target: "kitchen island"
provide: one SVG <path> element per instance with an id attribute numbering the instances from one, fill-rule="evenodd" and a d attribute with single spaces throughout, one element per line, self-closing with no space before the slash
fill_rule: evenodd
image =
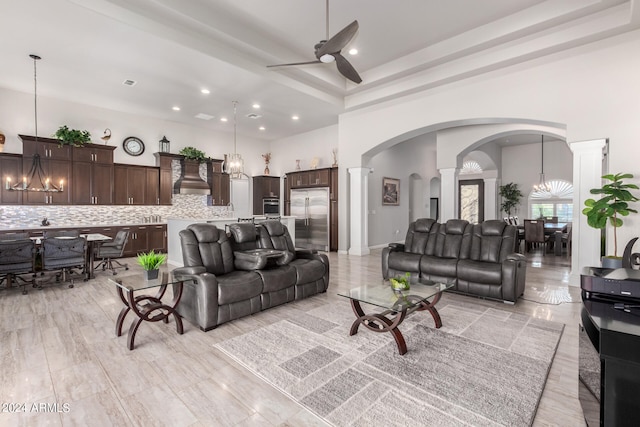
<path id="1" fill-rule="evenodd" d="M 182 251 L 180 241 L 179 232 L 185 229 L 188 225 L 196 223 L 210 223 L 221 229 L 225 229 L 226 225 L 239 222 L 237 217 L 230 217 L 226 218 L 168 218 L 167 223 L 168 247 L 168 263 L 175 266 L 183 266 Z M 295 242 L 295 217 L 291 216 L 282 216 L 280 220 L 288 229 L 293 242 Z M 254 220 L 256 224 L 266 220 L 266 216 L 254 216 Z"/>

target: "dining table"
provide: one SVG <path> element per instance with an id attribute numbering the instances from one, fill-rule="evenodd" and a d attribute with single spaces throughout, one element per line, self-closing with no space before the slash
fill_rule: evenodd
<path id="1" fill-rule="evenodd" d="M 562 234 L 567 232 L 567 228 L 572 223 L 568 222 L 544 222 L 544 233 L 549 236 L 553 236 L 553 239 L 549 239 L 552 243 L 554 250 L 554 254 L 558 256 L 562 255 Z M 516 225 L 518 229 L 524 230 L 524 223 Z"/>

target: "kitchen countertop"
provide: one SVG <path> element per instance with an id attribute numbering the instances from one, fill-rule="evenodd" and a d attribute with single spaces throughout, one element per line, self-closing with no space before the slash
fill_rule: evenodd
<path id="1" fill-rule="evenodd" d="M 58 229 L 81 228 L 89 228 L 112 227 L 134 226 L 157 225 L 167 225 L 166 220 L 161 222 L 151 222 L 147 223 L 139 222 L 116 222 L 100 224 L 54 224 L 47 226 L 40 225 L 26 226 L 4 227 L 0 228 L 0 231 L 32 230 L 47 229 Z"/>

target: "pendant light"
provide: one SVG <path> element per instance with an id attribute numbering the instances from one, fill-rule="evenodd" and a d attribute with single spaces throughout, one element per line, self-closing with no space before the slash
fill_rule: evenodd
<path id="1" fill-rule="evenodd" d="M 63 192 L 63 181 L 60 180 L 59 185 L 55 185 L 46 174 L 42 166 L 41 159 L 39 154 L 34 154 L 29 172 L 23 178 L 21 182 L 17 182 L 12 185 L 10 176 L 6 178 L 5 187 L 6 190 L 19 191 L 49 192 Z M 35 134 L 35 141 L 38 142 L 38 120 L 37 97 L 37 62 L 41 57 L 31 53 L 29 56 L 33 61 L 34 71 L 34 112 Z"/>
<path id="2" fill-rule="evenodd" d="M 534 190 L 540 192 L 544 191 L 549 193 L 551 190 L 551 186 L 546 182 L 544 172 L 544 137 L 545 136 L 541 135 L 541 170 L 539 183 L 533 186 Z"/>
<path id="3" fill-rule="evenodd" d="M 232 154 L 225 155 L 225 172 L 229 174 L 231 179 L 241 179 L 243 174 L 243 160 L 241 155 L 237 153 L 237 101 L 233 101 L 233 146 L 234 150 Z"/>

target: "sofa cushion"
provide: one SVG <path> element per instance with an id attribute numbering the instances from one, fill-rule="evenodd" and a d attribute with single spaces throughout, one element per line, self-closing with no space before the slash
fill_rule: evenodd
<path id="1" fill-rule="evenodd" d="M 436 221 L 432 219 L 419 219 L 410 225 L 406 237 L 404 251 L 408 253 L 412 253 L 425 254 L 430 240 L 435 240 L 435 235 L 438 225 Z M 432 235 L 434 235 L 434 239 L 430 239 Z M 433 241 L 432 246 L 436 243 Z"/>
<path id="2" fill-rule="evenodd" d="M 433 255 L 444 258 L 456 258 L 460 257 L 461 249 L 463 245 L 463 240 L 468 240 L 470 231 L 470 224 L 465 220 L 452 219 L 447 221 L 447 223 L 438 227 L 437 238 L 433 252 L 427 251 L 427 255 Z"/>
<path id="3" fill-rule="evenodd" d="M 406 272 L 420 272 L 420 262 L 422 255 L 418 253 L 404 252 L 391 252 L 389 255 L 388 266 L 389 268 L 397 271 Z"/>
<path id="4" fill-rule="evenodd" d="M 317 281 L 322 279 L 325 273 L 325 267 L 322 262 L 314 259 L 309 259 L 297 258 L 290 263 L 289 265 L 296 269 L 296 284 L 298 285 Z"/>
<path id="5" fill-rule="evenodd" d="M 180 231 L 181 242 L 184 266 L 204 266 L 209 273 L 219 275 L 228 273 L 234 270 L 234 260 L 232 248 L 225 232 L 217 228 L 211 224 L 201 223 L 189 225 L 186 230 Z"/>
<path id="6" fill-rule="evenodd" d="M 466 259 L 468 260 L 460 260 L 458 263 L 458 279 L 475 283 L 492 284 L 499 285 L 502 281 L 502 264 L 500 263 L 478 261 Z"/>
<path id="7" fill-rule="evenodd" d="M 457 273 L 458 258 L 444 258 L 426 255 L 421 257 L 420 264 L 420 271 L 423 276 L 429 276 L 448 277 L 455 278 Z"/>
<path id="8" fill-rule="evenodd" d="M 248 300 L 261 294 L 263 287 L 263 282 L 261 277 L 257 272 L 241 271 L 234 271 L 224 275 L 217 276 L 218 286 L 218 305 L 228 304 L 240 301 Z"/>
<path id="9" fill-rule="evenodd" d="M 296 269 L 291 266 L 282 266 L 275 268 L 271 268 L 255 271 L 261 276 L 263 283 L 262 293 L 278 291 L 295 285 L 297 276 L 296 275 Z"/>
<path id="10" fill-rule="evenodd" d="M 261 223 L 257 227 L 259 238 L 259 244 L 261 248 L 275 249 L 288 251 L 294 253 L 295 249 L 291 238 L 287 229 L 280 221 L 274 220 L 269 220 Z"/>
<path id="11" fill-rule="evenodd" d="M 236 223 L 228 225 L 231 238 L 231 243 L 234 251 L 240 251 L 253 249 L 257 248 L 257 233 L 255 225 L 252 223 Z"/>

